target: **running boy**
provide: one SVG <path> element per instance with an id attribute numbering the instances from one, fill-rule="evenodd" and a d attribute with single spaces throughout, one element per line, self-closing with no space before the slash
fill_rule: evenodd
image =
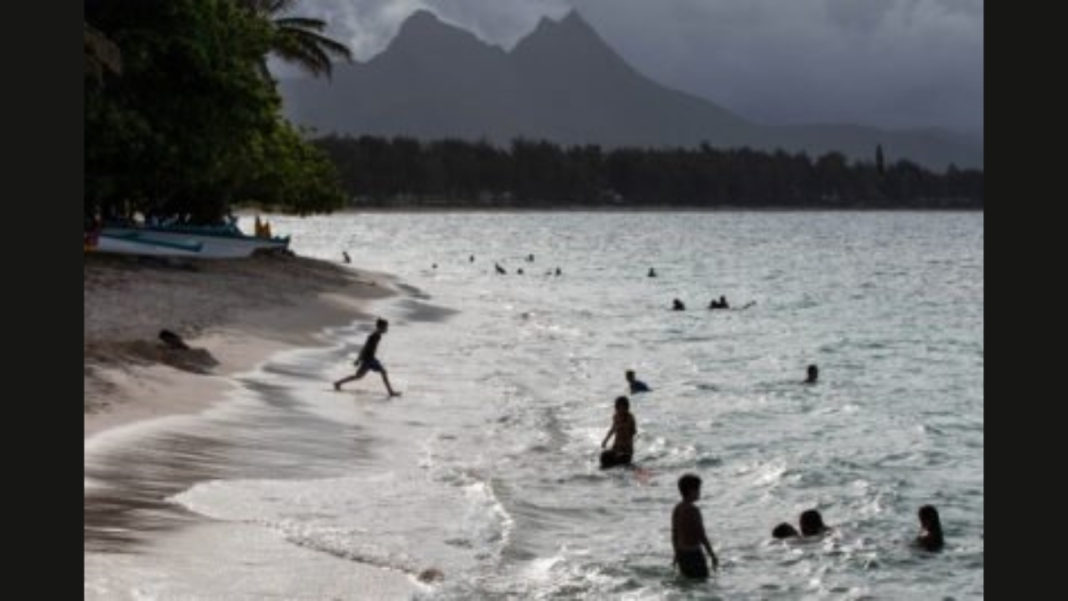
<path id="1" fill-rule="evenodd" d="M 380 373 L 386 388 L 390 396 L 399 396 L 400 392 L 395 392 L 391 387 L 386 370 L 375 356 L 376 350 L 382 335 L 388 331 L 388 322 L 381 318 L 376 321 L 376 329 L 368 337 L 354 365 L 358 366 L 355 374 L 334 382 L 334 390 L 340 390 L 341 385 L 347 382 L 361 379 L 368 370 Z"/>

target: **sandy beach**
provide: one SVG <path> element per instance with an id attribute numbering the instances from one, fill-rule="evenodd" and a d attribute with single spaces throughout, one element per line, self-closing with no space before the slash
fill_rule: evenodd
<path id="1" fill-rule="evenodd" d="M 393 294 L 389 277 L 319 260 L 288 256 L 258 256 L 247 259 L 199 262 L 184 266 L 150 263 L 127 257 L 86 255 L 84 265 L 84 436 L 139 420 L 198 411 L 222 397 L 230 385 L 229 376 L 252 367 L 280 349 L 319 344 L 316 334 L 326 327 L 344 325 L 361 316 L 367 301 Z M 157 338 L 163 328 L 179 334 L 191 348 L 187 350 L 170 349 Z"/>

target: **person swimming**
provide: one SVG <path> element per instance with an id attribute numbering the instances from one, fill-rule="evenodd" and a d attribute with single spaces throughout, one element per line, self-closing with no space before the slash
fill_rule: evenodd
<path id="1" fill-rule="evenodd" d="M 827 532 L 831 529 L 824 524 L 821 514 L 815 508 L 802 512 L 799 519 L 802 536 L 808 537 L 811 536 L 818 536 Z"/>
<path id="2" fill-rule="evenodd" d="M 713 298 L 710 302 L 708 306 L 709 309 L 733 309 L 722 295 L 719 300 Z M 744 310 L 752 307 L 756 305 L 756 301 L 749 301 L 749 302 L 739 307 L 734 307 L 733 310 Z"/>
<path id="3" fill-rule="evenodd" d="M 791 538 L 800 536 L 799 532 L 789 523 L 783 522 L 773 528 L 772 533 L 773 538 L 780 539 Z"/>
<path id="4" fill-rule="evenodd" d="M 636 379 L 635 372 L 632 370 L 626 370 L 625 376 L 629 386 L 631 394 L 635 394 L 639 393 L 648 392 L 651 390 L 644 382 Z"/>
<path id="5" fill-rule="evenodd" d="M 813 384 L 817 382 L 819 372 L 818 367 L 814 364 L 810 364 L 807 369 L 807 379 L 802 383 L 809 384 Z"/>
<path id="6" fill-rule="evenodd" d="M 782 539 L 798 537 L 809 537 L 822 535 L 830 530 L 823 522 L 821 514 L 814 509 L 804 511 L 799 517 L 800 527 L 800 532 L 790 524 L 785 522 L 779 524 L 774 527 L 772 531 L 772 536 L 777 539 Z"/>
<path id="7" fill-rule="evenodd" d="M 676 297 L 673 302 L 672 310 L 677 311 L 681 311 L 685 310 L 685 306 L 681 300 Z"/>
<path id="8" fill-rule="evenodd" d="M 942 549 L 944 545 L 944 539 L 938 511 L 933 505 L 925 505 L 919 508 L 918 515 L 922 529 L 920 534 L 915 541 L 918 546 L 928 551 L 938 551 Z"/>
<path id="9" fill-rule="evenodd" d="M 506 270 L 501 266 L 500 267 L 499 263 L 495 263 L 495 269 L 497 273 L 503 275 L 507 274 Z"/>

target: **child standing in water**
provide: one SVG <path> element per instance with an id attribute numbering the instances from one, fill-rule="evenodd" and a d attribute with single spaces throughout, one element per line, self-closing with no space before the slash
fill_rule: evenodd
<path id="1" fill-rule="evenodd" d="M 368 370 L 380 373 L 386 388 L 390 396 L 399 396 L 400 392 L 395 392 L 391 387 L 386 370 L 382 364 L 375 357 L 377 347 L 382 335 L 388 331 L 388 322 L 381 318 L 376 321 L 376 329 L 368 337 L 355 363 L 358 367 L 355 374 L 334 382 L 334 390 L 340 390 L 341 385 L 347 382 L 361 379 Z"/>
<path id="2" fill-rule="evenodd" d="M 633 439 L 636 433 L 636 424 L 633 416 L 629 411 L 629 401 L 627 397 L 621 396 L 615 400 L 615 412 L 612 425 L 601 445 L 603 450 L 611 438 L 615 436 L 612 448 L 601 453 L 600 461 L 602 469 L 613 467 L 617 465 L 629 465 L 632 459 L 633 451 Z"/>
<path id="3" fill-rule="evenodd" d="M 678 481 L 678 486 L 682 499 L 675 507 L 672 516 L 672 541 L 674 552 L 674 563 L 686 577 L 704 579 L 710 575 L 702 550 L 702 546 L 709 553 L 713 570 L 718 569 L 718 559 L 711 546 L 706 534 L 700 509 L 693 503 L 700 498 L 701 479 L 693 474 L 684 474 Z"/>

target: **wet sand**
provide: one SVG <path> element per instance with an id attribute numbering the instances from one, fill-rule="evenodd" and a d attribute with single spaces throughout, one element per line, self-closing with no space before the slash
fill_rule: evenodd
<path id="1" fill-rule="evenodd" d="M 249 369 L 281 349 L 321 344 L 316 333 L 327 327 L 344 325 L 362 316 L 367 301 L 395 294 L 390 277 L 323 261 L 289 256 L 258 256 L 239 260 L 201 261 L 184 267 L 120 256 L 86 255 L 84 265 L 84 433 L 87 438 L 102 431 L 144 419 L 198 411 L 223 398 L 230 385 L 229 375 Z M 163 328 L 179 334 L 191 349 L 170 349 L 157 338 Z"/>
<path id="2" fill-rule="evenodd" d="M 177 266 L 125 257 L 86 255 L 84 266 L 84 431 L 87 450 L 93 448 L 93 462 L 87 460 L 85 500 L 86 598 L 112 599 L 152 585 L 153 578 L 125 581 L 123 574 L 152 574 L 161 570 L 180 575 L 193 599 L 223 583 L 214 582 L 218 563 L 242 553 L 247 560 L 226 570 L 226 578 L 237 577 L 261 593 L 291 598 L 350 598 L 355 590 L 376 598 L 408 598 L 419 587 L 408 575 L 306 550 L 252 526 L 206 520 L 167 501 L 168 497 L 204 480 L 226 476 L 226 466 L 208 461 L 219 443 L 209 437 L 184 435 L 144 421 L 165 417 L 182 420 L 226 399 L 228 391 L 240 385 L 233 375 L 249 370 L 283 349 L 323 345 L 322 330 L 372 316 L 364 313 L 369 301 L 394 295 L 398 290 L 390 276 L 308 258 L 269 256 Z M 161 328 L 180 335 L 189 349 L 171 349 L 158 338 Z M 266 573 L 258 566 L 284 564 L 287 570 Z M 132 447 L 124 443 L 128 430 L 142 442 Z M 116 573 L 114 561 L 132 565 L 130 572 Z M 292 466 L 292 477 L 308 474 L 307 466 Z M 351 440 L 353 455 L 364 453 L 360 440 Z M 227 556 L 226 545 L 240 547 Z M 247 558 L 250 546 L 260 555 Z M 288 473 L 276 466 L 271 475 Z"/>

